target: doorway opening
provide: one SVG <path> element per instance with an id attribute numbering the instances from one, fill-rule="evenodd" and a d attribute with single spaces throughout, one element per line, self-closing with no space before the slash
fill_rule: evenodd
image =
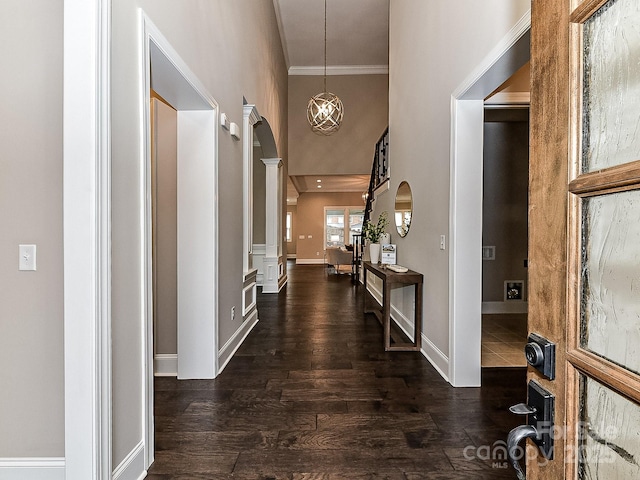
<path id="1" fill-rule="evenodd" d="M 142 100 L 142 144 L 144 148 L 141 156 L 142 202 L 141 248 L 145 261 L 142 273 L 143 303 L 142 308 L 145 333 L 145 360 L 142 367 L 145 380 L 145 468 L 154 462 L 154 429 L 153 406 L 155 332 L 154 327 L 154 237 L 152 175 L 151 94 L 152 90 L 175 110 L 176 158 L 175 243 L 176 327 L 177 331 L 175 373 L 179 379 L 212 379 L 218 374 L 218 340 L 217 297 L 218 285 L 218 254 L 217 233 L 218 223 L 217 186 L 217 131 L 218 107 L 216 102 L 152 22 L 143 13 Z"/>
<path id="2" fill-rule="evenodd" d="M 509 87 L 528 95 L 529 89 L 529 65 L 525 64 L 495 95 L 485 101 L 484 126 L 482 240 L 482 338 L 481 351 L 482 367 L 526 367 L 526 362 L 523 354 L 527 336 L 527 279 L 528 257 L 528 216 L 529 118 L 528 97 L 520 104 L 505 102 L 504 99 L 509 97 Z"/>
<path id="3" fill-rule="evenodd" d="M 450 184 L 450 252 L 449 345 L 449 382 L 454 386 L 481 386 L 482 267 L 482 195 L 484 123 L 484 100 L 530 59 L 530 36 L 531 14 L 529 10 L 487 57 L 452 94 Z"/>

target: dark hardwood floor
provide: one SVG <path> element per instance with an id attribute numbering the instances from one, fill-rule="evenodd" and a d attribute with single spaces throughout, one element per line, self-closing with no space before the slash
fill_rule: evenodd
<path id="1" fill-rule="evenodd" d="M 219 377 L 210 381 L 178 381 L 173 378 L 157 378 L 155 384 L 156 455 L 147 479 L 155 480 L 182 479 L 390 479 L 514 479 L 514 471 L 506 467 L 502 446 L 509 430 L 520 420 L 508 412 L 508 406 L 526 400 L 525 369 L 483 369 L 483 388 L 452 388 L 419 352 L 383 352 L 381 327 L 374 316 L 362 314 L 362 286 L 353 286 L 348 275 L 328 275 L 323 266 L 288 266 L 289 283 L 280 295 L 258 295 L 260 321 Z M 430 327 L 427 306 L 426 331 Z"/>

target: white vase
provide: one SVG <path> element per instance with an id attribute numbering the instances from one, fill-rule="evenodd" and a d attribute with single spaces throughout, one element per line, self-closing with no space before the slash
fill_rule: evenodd
<path id="1" fill-rule="evenodd" d="M 376 264 L 377 264 L 380 258 L 380 249 L 381 247 L 379 243 L 373 243 L 369 244 L 369 255 L 371 263 Z"/>

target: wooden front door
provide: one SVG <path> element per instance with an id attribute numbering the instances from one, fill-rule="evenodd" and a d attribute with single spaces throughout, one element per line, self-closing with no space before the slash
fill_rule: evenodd
<path id="1" fill-rule="evenodd" d="M 529 270 L 529 330 L 557 343 L 555 380 L 548 380 L 531 367 L 527 376 L 555 395 L 554 460 L 546 461 L 531 441 L 527 441 L 527 479 L 640 479 L 640 3 L 636 0 L 536 0 L 532 2 L 531 79 L 530 255 Z"/>

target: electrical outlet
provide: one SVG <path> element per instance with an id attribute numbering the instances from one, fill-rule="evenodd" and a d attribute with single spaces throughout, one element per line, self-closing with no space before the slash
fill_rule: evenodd
<path id="1" fill-rule="evenodd" d="M 234 320 L 235 318 L 235 312 L 236 314 L 235 309 L 236 308 L 234 305 L 231 309 L 231 320 Z"/>
<path id="2" fill-rule="evenodd" d="M 440 235 L 440 248 L 441 250 L 445 250 L 446 246 L 446 239 L 445 235 Z"/>

